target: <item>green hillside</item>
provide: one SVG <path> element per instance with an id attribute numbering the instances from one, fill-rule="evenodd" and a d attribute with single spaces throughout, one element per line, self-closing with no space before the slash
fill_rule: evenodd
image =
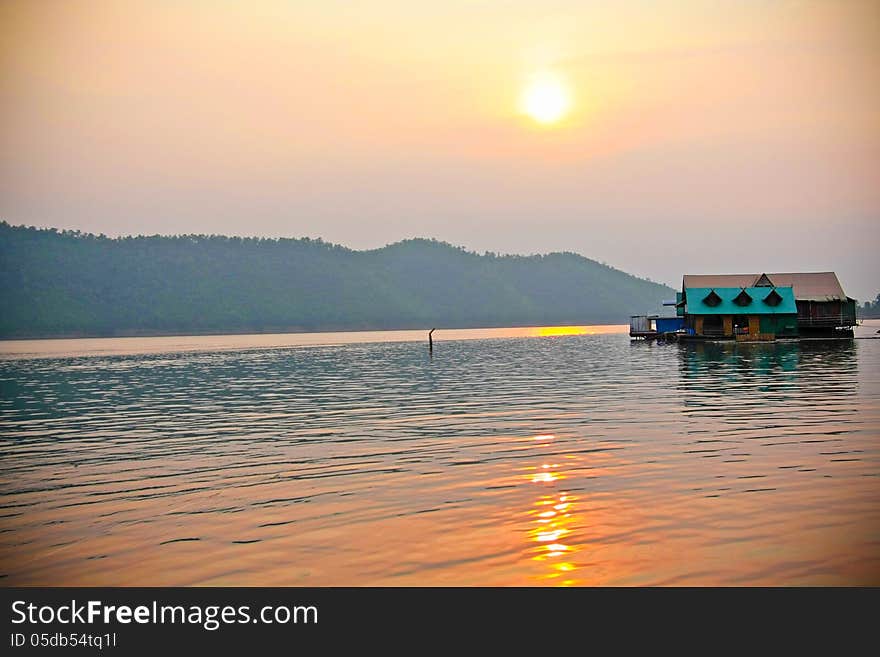
<path id="1" fill-rule="evenodd" d="M 370 251 L 357 251 L 318 240 L 244 238 L 200 235 L 109 238 L 76 232 L 11 226 L 3 221 L 0 226 L 0 337 L 292 331 L 608 323 L 624 323 L 629 315 L 657 308 L 661 299 L 675 296 L 670 288 L 638 278 L 573 253 L 526 256 L 481 255 L 434 240 L 408 240 Z"/>

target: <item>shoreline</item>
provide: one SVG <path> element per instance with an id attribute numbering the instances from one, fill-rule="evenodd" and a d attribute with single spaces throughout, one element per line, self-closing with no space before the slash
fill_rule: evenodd
<path id="1" fill-rule="evenodd" d="M 438 331 L 461 330 L 549 328 L 556 327 L 586 327 L 617 326 L 626 324 L 626 319 L 618 321 L 596 321 L 540 324 L 536 323 L 508 323 L 452 325 L 448 326 L 430 325 L 383 327 L 339 328 L 329 327 L 310 329 L 299 327 L 275 327 L 262 330 L 253 329 L 204 331 L 140 331 L 105 333 L 67 333 L 12 336 L 0 336 L 0 343 L 22 341 L 136 338 L 212 337 L 223 336 L 239 336 L 298 335 L 340 333 L 362 333 L 412 331 L 428 331 L 435 327 Z"/>
<path id="2" fill-rule="evenodd" d="M 423 329 L 409 330 L 359 331 L 283 333 L 152 336 L 129 336 L 24 340 L 7 340 L 0 342 L 0 361 L 12 359 L 87 356 L 106 356 L 209 351 L 237 351 L 254 349 L 301 348 L 378 343 L 407 343 L 428 345 L 427 332 Z M 494 327 L 451 329 L 441 329 L 440 339 L 444 342 L 487 339 L 555 337 L 582 335 L 625 334 L 628 329 L 627 324 L 603 324 L 597 325 Z"/>

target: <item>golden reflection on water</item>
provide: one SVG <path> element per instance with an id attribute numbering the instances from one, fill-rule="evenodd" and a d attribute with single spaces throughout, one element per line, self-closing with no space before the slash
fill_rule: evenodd
<path id="1" fill-rule="evenodd" d="M 566 542 L 577 522 L 577 497 L 567 493 L 541 494 L 534 504 L 534 508 L 531 512 L 534 526 L 527 532 L 531 547 L 531 559 L 543 565 L 542 574 L 538 576 L 538 580 L 549 580 L 549 583 L 566 586 L 576 584 L 577 580 L 571 576 L 579 566 L 572 561 L 578 549 Z"/>
<path id="2" fill-rule="evenodd" d="M 564 490 L 547 490 L 548 486 L 555 489 L 554 484 L 565 479 L 565 474 L 560 471 L 560 463 L 544 463 L 539 466 L 532 466 L 526 478 L 530 483 L 539 485 L 541 491 L 528 513 L 532 523 L 526 533 L 528 542 L 527 553 L 530 559 L 542 566 L 541 572 L 536 578 L 540 583 L 564 586 L 574 585 L 578 581 L 571 575 L 579 567 L 572 560 L 577 550 L 566 542 L 578 522 L 577 505 L 578 497 Z M 534 436 L 533 440 L 540 442 L 547 447 L 555 438 L 551 433 Z"/>
<path id="3" fill-rule="evenodd" d="M 532 330 L 534 336 L 539 337 L 571 336 L 580 335 L 595 335 L 609 333 L 616 333 L 625 332 L 629 328 L 623 325 L 593 325 L 589 326 L 557 326 L 537 327 Z"/>

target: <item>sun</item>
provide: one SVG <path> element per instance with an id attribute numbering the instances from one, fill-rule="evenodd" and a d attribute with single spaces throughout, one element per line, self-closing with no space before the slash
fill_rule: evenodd
<path id="1" fill-rule="evenodd" d="M 561 77 L 551 74 L 541 74 L 530 79 L 522 93 L 520 101 L 520 107 L 522 112 L 541 124 L 553 124 L 565 117 L 569 113 L 572 104 L 571 95 L 567 86 Z"/>

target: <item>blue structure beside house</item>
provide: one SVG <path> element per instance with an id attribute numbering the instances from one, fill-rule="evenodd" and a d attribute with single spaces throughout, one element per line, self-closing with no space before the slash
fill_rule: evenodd
<path id="1" fill-rule="evenodd" d="M 656 331 L 661 334 L 665 333 L 674 332 L 684 327 L 684 317 L 659 317 L 655 319 Z"/>

